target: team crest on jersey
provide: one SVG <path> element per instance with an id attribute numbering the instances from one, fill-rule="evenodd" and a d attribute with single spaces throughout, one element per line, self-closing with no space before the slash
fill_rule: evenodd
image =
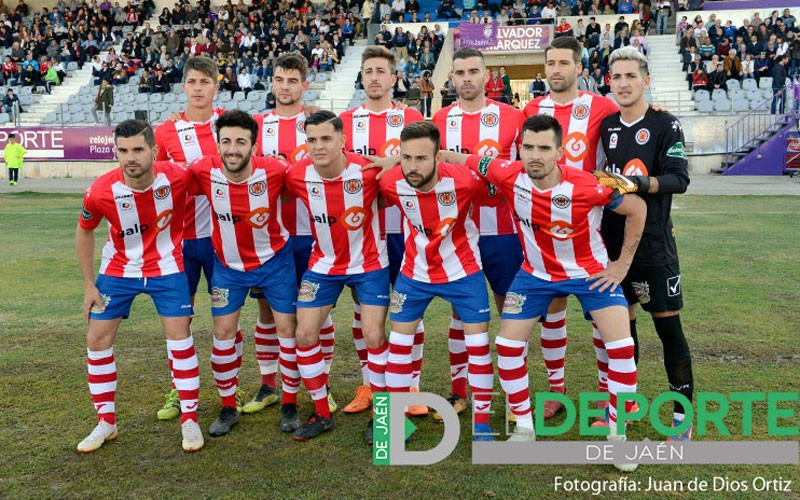
<path id="1" fill-rule="evenodd" d="M 162 200 L 166 198 L 170 195 L 171 191 L 171 189 L 169 185 L 165 185 L 159 187 L 154 190 L 154 197 L 157 199 Z"/>
<path id="2" fill-rule="evenodd" d="M 404 115 L 399 113 L 393 113 L 387 115 L 387 124 L 392 127 L 401 127 L 404 123 Z"/>
<path id="3" fill-rule="evenodd" d="M 497 126 L 499 122 L 499 116 L 495 113 L 486 113 L 481 115 L 481 122 L 484 126 L 489 127 L 493 127 Z"/>
<path id="4" fill-rule="evenodd" d="M 266 183 L 263 181 L 259 181 L 249 185 L 249 193 L 253 196 L 258 196 L 263 195 L 266 191 Z"/>
<path id="5" fill-rule="evenodd" d="M 612 133 L 609 140 L 609 148 L 612 149 L 616 149 L 618 141 L 618 134 L 616 133 Z"/>
<path id="6" fill-rule="evenodd" d="M 296 126 L 299 133 L 305 134 L 305 120 L 298 120 Z"/>
<path id="7" fill-rule="evenodd" d="M 518 294 L 514 292 L 508 292 L 505 297 L 503 308 L 503 313 L 514 314 L 518 314 L 522 312 L 522 308 L 525 302 L 527 297 L 524 295 Z"/>
<path id="8" fill-rule="evenodd" d="M 93 217 L 91 213 L 85 207 L 85 205 L 81 205 L 81 218 L 84 220 L 91 220 Z"/>
<path id="9" fill-rule="evenodd" d="M 445 192 L 439 194 L 437 198 L 440 204 L 444 206 L 449 206 L 453 204 L 456 200 L 455 193 L 451 192 Z"/>
<path id="10" fill-rule="evenodd" d="M 552 203 L 556 208 L 560 209 L 564 209 L 568 207 L 571 203 L 570 198 L 563 194 L 559 194 L 552 198 Z"/>
<path id="11" fill-rule="evenodd" d="M 576 119 L 584 119 L 588 117 L 590 112 L 590 108 L 584 104 L 580 104 L 573 107 L 572 116 Z"/>
<path id="12" fill-rule="evenodd" d="M 391 295 L 390 301 L 389 312 L 394 313 L 398 313 L 402 312 L 404 304 L 407 298 L 407 294 L 400 293 L 393 291 Z"/>
<path id="13" fill-rule="evenodd" d="M 307 280 L 302 280 L 299 290 L 298 295 L 298 302 L 313 302 L 319 289 L 320 285 L 319 283 L 315 283 Z"/>
<path id="14" fill-rule="evenodd" d="M 103 313 L 105 309 L 111 301 L 111 296 L 104 294 L 99 294 L 102 302 L 102 306 L 92 306 L 91 312 L 95 314 L 99 314 Z"/>
<path id="15" fill-rule="evenodd" d="M 211 293 L 211 308 L 223 308 L 227 306 L 229 302 L 229 289 L 217 287 L 213 287 Z"/>
<path id="16" fill-rule="evenodd" d="M 649 283 L 645 282 L 630 282 L 638 299 L 640 304 L 646 304 L 650 302 L 650 298 Z"/>
<path id="17" fill-rule="evenodd" d="M 357 121 L 356 122 L 355 130 L 358 132 L 362 132 L 366 130 L 367 124 L 366 126 L 366 121 L 362 119 Z"/>
<path id="18" fill-rule="evenodd" d="M 276 128 L 274 125 L 270 125 L 272 126 L 269 126 L 264 129 L 264 136 L 270 138 L 275 136 Z"/>
<path id="19" fill-rule="evenodd" d="M 311 197 L 315 198 L 316 199 L 321 199 L 322 195 L 322 191 L 320 187 L 317 185 L 312 185 L 309 190 L 310 192 Z"/>
<path id="20" fill-rule="evenodd" d="M 644 145 L 649 141 L 650 137 L 650 132 L 647 128 L 642 128 L 637 131 L 635 138 L 636 143 L 639 145 Z"/>
<path id="21" fill-rule="evenodd" d="M 362 190 L 362 184 L 361 180 L 355 179 L 352 179 L 344 181 L 344 189 L 347 193 L 352 194 L 356 194 Z"/>

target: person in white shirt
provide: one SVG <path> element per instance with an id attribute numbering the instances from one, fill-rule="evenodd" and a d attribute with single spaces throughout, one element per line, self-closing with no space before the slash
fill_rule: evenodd
<path id="1" fill-rule="evenodd" d="M 237 76 L 237 82 L 241 91 L 245 92 L 246 96 L 253 88 L 253 84 L 251 76 L 245 66 L 242 66 L 238 75 Z"/>
<path id="2" fill-rule="evenodd" d="M 406 7 L 405 0 L 393 0 L 391 6 L 392 14 L 392 18 L 401 22 L 404 20 L 404 16 Z"/>
<path id="3" fill-rule="evenodd" d="M 554 7 L 552 2 L 548 2 L 548 4 L 542 9 L 541 14 L 543 20 L 551 20 L 547 23 L 553 24 L 556 16 L 556 10 Z"/>

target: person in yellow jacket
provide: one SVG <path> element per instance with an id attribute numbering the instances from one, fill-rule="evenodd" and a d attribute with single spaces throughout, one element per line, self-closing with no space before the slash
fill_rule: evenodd
<path id="1" fill-rule="evenodd" d="M 8 168 L 9 182 L 12 186 L 17 185 L 18 179 L 19 171 L 23 164 L 23 158 L 27 151 L 16 139 L 16 134 L 12 133 L 8 135 L 8 141 L 4 149 L 4 160 Z"/>

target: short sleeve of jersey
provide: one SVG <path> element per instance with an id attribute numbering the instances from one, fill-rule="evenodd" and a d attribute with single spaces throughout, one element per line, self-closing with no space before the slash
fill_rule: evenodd
<path id="1" fill-rule="evenodd" d="M 509 178 L 515 178 L 518 172 L 516 168 L 510 168 L 515 162 L 506 161 L 478 155 L 470 155 L 467 160 L 466 164 L 470 169 L 486 179 L 490 182 L 499 186 L 504 184 Z"/>
<path id="2" fill-rule="evenodd" d="M 402 174 L 401 167 L 397 165 L 385 173 L 380 180 L 380 184 L 381 192 L 386 202 L 386 206 L 399 205 L 399 199 L 396 188 L 396 182 Z"/>
<path id="3" fill-rule="evenodd" d="M 496 187 L 480 177 L 475 171 L 470 170 L 472 177 L 472 187 L 474 203 L 475 205 L 482 206 L 494 207 L 501 203 L 503 199 Z"/>
<path id="4" fill-rule="evenodd" d="M 85 230 L 93 230 L 98 226 L 102 219 L 102 214 L 97 207 L 96 200 L 92 193 L 92 188 L 90 187 L 85 191 L 79 222 L 80 227 Z"/>
<path id="5" fill-rule="evenodd" d="M 174 130 L 174 125 L 168 121 L 157 127 L 154 132 L 156 143 L 159 146 L 156 160 L 161 161 L 165 161 L 169 160 L 168 149 L 167 144 L 170 140 L 168 127 L 172 127 Z"/>

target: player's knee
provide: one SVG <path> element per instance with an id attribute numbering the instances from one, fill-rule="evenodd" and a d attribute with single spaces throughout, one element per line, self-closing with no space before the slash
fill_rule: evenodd
<path id="1" fill-rule="evenodd" d="M 363 325 L 362 331 L 368 348 L 378 348 L 386 342 L 386 334 L 383 325 Z"/>
<path id="2" fill-rule="evenodd" d="M 296 329 L 295 334 L 297 345 L 303 347 L 307 347 L 312 345 L 316 342 L 319 337 L 319 330 L 314 328 L 307 325 L 298 324 Z"/>

